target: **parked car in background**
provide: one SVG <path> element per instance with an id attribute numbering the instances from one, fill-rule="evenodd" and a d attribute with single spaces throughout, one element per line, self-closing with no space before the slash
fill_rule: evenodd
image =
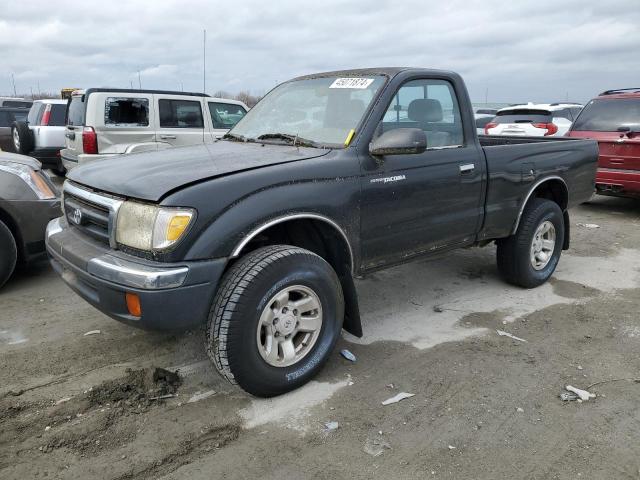
<path id="1" fill-rule="evenodd" d="M 640 87 L 605 91 L 586 105 L 568 132 L 567 136 L 578 138 L 589 138 L 597 140 L 599 145 L 599 161 L 596 179 L 596 193 L 607 195 L 640 198 Z"/>
<path id="2" fill-rule="evenodd" d="M 92 88 L 85 91 L 77 91 L 72 94 L 69 102 L 66 131 L 66 146 L 61 153 L 63 164 L 68 171 L 76 166 L 94 160 L 132 153 L 161 150 L 171 147 L 211 143 L 222 136 L 246 114 L 248 107 L 240 101 L 210 97 L 206 94 L 166 91 Z"/>
<path id="3" fill-rule="evenodd" d="M 44 236 L 47 223 L 60 214 L 60 203 L 57 190 L 46 175 L 42 174 L 40 162 L 32 158 L 11 153 L 0 152 L 0 287 L 8 280 L 18 263 L 26 263 L 41 257 L 45 250 Z"/>
<path id="4" fill-rule="evenodd" d="M 273 397 L 308 382 L 329 358 L 343 328 L 356 336 L 363 336 L 354 278 L 388 267 L 457 248 L 497 243 L 497 268 L 507 282 L 531 289 L 549 280 L 569 242 L 569 208 L 592 197 L 598 152 L 596 142 L 565 138 L 477 137 L 471 103 L 461 76 L 451 72 L 406 68 L 386 68 L 321 73 L 293 79 L 274 88 L 222 139 L 212 144 L 141 153 L 87 164 L 70 172 L 64 186 L 64 216 L 48 224 L 46 242 L 52 265 L 70 287 L 98 309 L 124 323 L 142 328 L 177 330 L 206 325 L 206 351 L 221 374 L 254 395 Z"/>
<path id="5" fill-rule="evenodd" d="M 0 107 L 23 108 L 29 109 L 33 102 L 29 100 L 23 98 L 15 97 L 0 97 Z"/>
<path id="6" fill-rule="evenodd" d="M 12 127 L 15 121 L 25 121 L 27 117 L 29 110 L 24 108 L 10 107 L 0 107 L 0 150 L 10 152 L 14 152 L 12 133 Z"/>
<path id="7" fill-rule="evenodd" d="M 480 113 L 480 111 L 478 111 L 474 114 L 474 118 L 476 129 L 477 134 L 480 135 L 484 134 L 485 130 L 485 126 L 492 121 L 495 116 L 495 114 L 484 113 Z"/>
<path id="8" fill-rule="evenodd" d="M 485 134 L 490 135 L 544 136 L 561 136 L 565 134 L 582 108 L 582 105 L 573 103 L 563 103 L 537 104 L 529 103 L 525 104 L 507 107 L 499 110 L 493 120 L 485 126 Z"/>
<path id="9" fill-rule="evenodd" d="M 51 169 L 55 174 L 64 175 L 65 171 L 60 158 L 60 151 L 64 146 L 65 123 L 66 107 L 67 101 L 60 99 L 44 99 L 34 101 L 26 120 L 16 121 L 12 127 L 14 152 L 33 157 L 42 163 L 43 168 Z"/>

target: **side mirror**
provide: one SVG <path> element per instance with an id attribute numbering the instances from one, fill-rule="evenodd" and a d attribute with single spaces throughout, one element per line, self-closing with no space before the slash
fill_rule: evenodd
<path id="1" fill-rule="evenodd" d="M 427 147 L 427 142 L 425 132 L 417 128 L 399 128 L 385 132 L 369 144 L 369 153 L 374 156 L 414 154 L 423 153 Z"/>

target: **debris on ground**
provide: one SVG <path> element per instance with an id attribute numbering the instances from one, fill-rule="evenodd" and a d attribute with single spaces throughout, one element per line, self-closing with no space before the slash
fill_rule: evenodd
<path id="1" fill-rule="evenodd" d="M 586 390 L 584 390 L 574 387 L 570 385 L 568 385 L 564 388 L 568 391 L 574 393 L 583 401 L 587 401 L 592 398 L 596 398 L 596 395 Z"/>
<path id="2" fill-rule="evenodd" d="M 327 422 L 324 424 L 326 432 L 327 431 L 331 431 L 335 430 L 339 428 L 339 423 L 335 421 L 330 421 L 332 422 Z"/>
<path id="3" fill-rule="evenodd" d="M 394 389 L 395 387 L 393 383 L 389 383 L 391 384 L 387 384 L 386 387 L 390 389 Z"/>
<path id="4" fill-rule="evenodd" d="M 519 413 L 524 413 L 524 409 L 520 407 L 519 407 L 515 410 Z"/>
<path id="5" fill-rule="evenodd" d="M 562 392 L 559 396 L 562 401 L 574 401 L 579 399 L 578 395 L 572 392 Z"/>
<path id="6" fill-rule="evenodd" d="M 452 445 L 448 445 L 448 449 L 451 450 L 455 450 L 456 448 L 456 447 Z"/>
<path id="7" fill-rule="evenodd" d="M 401 392 L 396 395 L 386 400 L 382 401 L 382 405 L 384 405 L 384 406 L 400 402 L 400 401 L 414 396 L 415 394 L 405 392 Z"/>
<path id="8" fill-rule="evenodd" d="M 216 393 L 213 389 L 202 393 L 198 391 L 193 395 L 191 397 L 187 402 L 188 403 L 192 403 L 197 402 L 201 400 L 203 400 L 212 396 Z"/>
<path id="9" fill-rule="evenodd" d="M 391 449 L 391 445 L 383 439 L 375 438 L 377 439 L 370 439 L 368 438 L 365 442 L 363 449 L 364 452 L 374 457 L 378 457 L 378 456 L 382 455 L 385 449 Z"/>
<path id="10" fill-rule="evenodd" d="M 527 340 L 524 339 L 516 336 L 512 334 L 502 330 L 496 330 L 497 334 L 500 336 L 505 336 L 515 340 L 527 343 Z"/>
<path id="11" fill-rule="evenodd" d="M 356 361 L 356 357 L 353 353 L 346 349 L 344 349 L 340 351 L 340 354 L 346 359 L 350 361 L 355 363 Z"/>
<path id="12" fill-rule="evenodd" d="M 127 368 L 123 377 L 107 381 L 96 387 L 90 388 L 87 392 L 90 405 L 102 405 L 119 401 L 143 403 L 153 398 L 160 399 L 165 396 L 175 394 L 182 381 L 178 374 L 161 368 L 145 368 L 136 370 Z"/>
<path id="13" fill-rule="evenodd" d="M 88 336 L 92 335 L 101 334 L 101 330 L 92 330 L 87 332 L 82 336 Z"/>
<path id="14" fill-rule="evenodd" d="M 587 223 L 577 223 L 577 225 L 585 228 L 592 229 L 600 228 L 601 227 L 597 224 Z"/>
<path id="15" fill-rule="evenodd" d="M 433 308 L 433 311 L 437 313 L 442 313 L 444 310 L 441 306 L 437 305 L 436 304 Z"/>

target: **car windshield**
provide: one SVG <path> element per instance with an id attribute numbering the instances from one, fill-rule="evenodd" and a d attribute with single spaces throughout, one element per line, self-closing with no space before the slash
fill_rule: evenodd
<path id="1" fill-rule="evenodd" d="M 576 131 L 592 131 L 615 132 L 620 128 L 628 127 L 630 129 L 635 131 L 640 130 L 640 98 L 628 98 L 626 99 L 595 99 L 585 106 L 575 122 L 572 129 Z"/>
<path id="2" fill-rule="evenodd" d="M 287 82 L 275 88 L 253 108 L 245 116 L 230 132 L 227 137 L 249 141 L 261 141 L 295 143 L 302 145 L 330 147 L 344 145 L 352 135 L 351 131 L 356 129 L 368 107 L 387 78 L 378 74 L 364 77 L 321 77 Z"/>

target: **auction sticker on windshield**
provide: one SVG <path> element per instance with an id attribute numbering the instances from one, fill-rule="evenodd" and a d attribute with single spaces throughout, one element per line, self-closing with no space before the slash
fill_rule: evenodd
<path id="1" fill-rule="evenodd" d="M 362 89 L 366 89 L 375 79 L 365 78 L 349 77 L 351 78 L 338 78 L 331 84 L 329 88 L 339 88 Z"/>

